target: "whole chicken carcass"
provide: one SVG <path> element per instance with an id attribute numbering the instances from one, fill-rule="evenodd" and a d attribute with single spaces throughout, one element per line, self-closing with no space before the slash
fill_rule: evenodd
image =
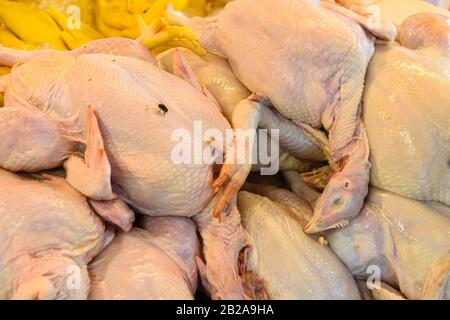
<path id="1" fill-rule="evenodd" d="M 359 216 L 353 220 L 347 228 L 339 230 L 330 230 L 325 235 L 332 250 L 340 257 L 356 278 L 366 279 L 370 277 L 374 285 L 381 281 L 399 289 L 408 299 L 450 299 L 450 245 L 449 241 L 450 225 L 450 208 L 436 202 L 422 202 L 402 197 L 392 193 L 373 188 L 369 193 L 368 200 Z"/>
<path id="2" fill-rule="evenodd" d="M 369 68 L 364 96 L 364 109 L 363 116 L 370 142 L 372 170 L 371 175 L 371 184 L 376 187 L 414 199 L 438 201 L 450 205 L 450 71 L 448 63 L 436 58 L 436 56 L 395 45 L 379 45 Z"/>
<path id="3" fill-rule="evenodd" d="M 200 255 L 200 244 L 197 237 L 195 224 L 189 218 L 173 217 L 149 217 L 145 219 L 144 225 L 148 230 L 134 228 L 128 233 L 118 233 L 110 245 L 89 264 L 89 272 L 91 279 L 91 290 L 89 298 L 98 300 L 111 299 L 127 300 L 131 299 L 146 300 L 158 300 L 167 299 L 184 300 L 193 299 L 197 286 L 197 272 L 196 257 Z"/>
<path id="4" fill-rule="evenodd" d="M 36 52 L 31 53 L 0 48 L 0 63 L 15 65 L 11 73 L 2 80 L 5 93 L 5 108 L 0 109 L 0 131 L 3 138 L 0 143 L 0 166 L 13 171 L 35 171 L 64 165 L 69 183 L 88 197 L 97 201 L 112 201 L 117 196 L 148 216 L 164 216 L 168 215 L 194 217 L 202 235 L 206 262 L 206 278 L 214 298 L 241 298 L 246 297 L 238 273 L 238 255 L 245 242 L 237 209 L 231 204 L 229 213 L 220 222 L 211 215 L 220 193 L 213 198 L 214 189 L 212 185 L 214 164 L 225 149 L 227 130 L 231 127 L 213 101 L 203 94 L 191 78 L 189 82 L 159 69 L 147 55 L 141 54 L 147 50 L 134 40 L 118 39 L 104 39 L 95 41 L 70 53 L 53 51 Z M 180 76 L 191 74 L 180 55 L 176 61 Z M 79 158 L 80 146 L 85 146 L 85 160 Z M 200 152 L 193 152 L 194 145 L 200 148 Z M 210 156 L 199 160 L 198 154 Z M 221 137 L 215 139 L 218 131 Z"/>
<path id="5" fill-rule="evenodd" d="M 85 197 L 66 183 L 63 179 L 55 178 L 40 180 L 22 177 L 0 169 L 0 229 L 0 299 L 87 299 L 90 287 L 90 282 L 86 264 L 111 241 L 113 234 L 94 213 Z"/>
<path id="6" fill-rule="evenodd" d="M 314 216 L 307 228 L 307 232 L 315 232 L 347 224 L 350 219 L 358 214 L 367 193 L 369 170 L 367 139 L 360 117 L 360 103 L 366 69 L 374 50 L 372 38 L 363 28 L 381 38 L 393 40 L 396 33 L 393 25 L 381 19 L 375 23 L 364 7 L 357 7 L 352 11 L 332 3 L 325 2 L 318 5 L 317 1 L 287 0 L 276 1 L 266 0 L 237 0 L 229 3 L 216 18 L 196 18 L 184 20 L 178 14 L 169 11 L 175 21 L 186 24 L 196 32 L 203 46 L 210 52 L 226 57 L 239 80 L 255 94 L 240 103 L 233 112 L 232 124 L 235 129 L 279 129 L 280 146 L 300 159 L 315 161 L 325 160 L 324 149 L 336 173 L 329 183 L 317 205 Z M 220 211 L 226 205 L 228 197 L 234 195 L 243 183 L 251 168 L 251 160 L 238 158 L 239 160 L 224 166 L 215 186 L 226 185 L 226 192 L 215 210 Z M 329 132 L 329 139 L 319 130 L 322 126 Z M 254 146 L 251 138 L 247 145 Z"/>
<path id="7" fill-rule="evenodd" d="M 353 277 L 336 255 L 328 248 L 323 246 L 314 238 L 304 233 L 303 228 L 312 214 L 312 210 L 308 203 L 297 197 L 289 191 L 269 186 L 254 186 L 250 187 L 246 185 L 244 188 L 262 193 L 270 197 L 271 199 L 242 190 L 238 195 L 238 206 L 242 217 L 242 221 L 250 242 L 250 248 L 245 268 L 261 278 L 262 283 L 271 299 L 360 299 L 359 292 Z"/>

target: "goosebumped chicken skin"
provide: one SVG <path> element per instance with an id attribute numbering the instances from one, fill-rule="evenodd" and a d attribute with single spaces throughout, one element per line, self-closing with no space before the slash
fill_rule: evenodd
<path id="1" fill-rule="evenodd" d="M 439 203 L 433 202 L 421 202 L 402 197 L 392 193 L 373 188 L 369 193 L 368 200 L 359 216 L 345 229 L 328 231 L 325 235 L 331 248 L 342 260 L 356 278 L 366 279 L 371 275 L 379 276 L 380 280 L 398 289 L 409 299 L 450 299 L 450 245 L 449 241 L 450 223 L 450 208 Z"/>
<path id="2" fill-rule="evenodd" d="M 365 32 L 363 27 L 379 37 L 389 40 L 395 39 L 395 27 L 383 19 L 372 25 L 371 15 L 362 8 L 356 13 L 335 4 L 325 2 L 318 5 L 312 1 L 290 0 L 275 1 L 237 0 L 230 2 L 217 17 L 208 19 L 196 18 L 184 21 L 197 33 L 203 46 L 210 52 L 226 57 L 239 80 L 255 94 L 239 103 L 233 113 L 232 125 L 236 129 L 250 129 L 263 128 L 280 130 L 280 146 L 300 159 L 320 161 L 324 160 L 323 149 L 336 173 L 329 183 L 317 205 L 314 216 L 306 229 L 311 233 L 347 224 L 350 219 L 358 214 L 366 196 L 369 177 L 368 146 L 365 130 L 360 118 L 360 102 L 367 65 L 374 51 L 372 37 Z M 227 185 L 226 191 L 216 210 L 221 211 L 226 205 L 228 197 L 236 193 L 251 170 L 251 165 L 243 159 L 238 160 L 246 165 L 225 165 L 215 186 Z M 318 147 L 319 153 L 307 153 L 304 144 L 305 139 Z M 329 140 L 320 130 L 322 126 L 329 132 Z M 283 144 L 283 140 L 289 141 L 289 145 Z"/>
<path id="3" fill-rule="evenodd" d="M 364 97 L 364 109 L 363 116 L 370 142 L 372 170 L 371 175 L 371 185 L 413 199 L 439 201 L 450 206 L 450 101 L 449 97 L 450 87 L 450 77 L 448 65 L 424 53 L 395 45 L 379 45 L 372 61 L 369 66 Z"/>
<path id="4" fill-rule="evenodd" d="M 262 192 L 272 197 L 271 201 L 265 197 L 242 190 L 238 195 L 238 206 L 242 216 L 242 222 L 248 236 L 250 246 L 246 266 L 247 270 L 252 271 L 256 276 L 260 277 L 264 287 L 271 299 L 290 299 L 294 300 L 303 299 L 360 299 L 358 288 L 350 273 L 336 255 L 328 248 L 323 246 L 315 239 L 304 233 L 303 228 L 306 224 L 305 218 L 312 215 L 312 210 L 307 203 L 286 190 L 270 187 L 266 190 L 256 187 L 249 190 Z M 272 199 L 281 200 L 277 202 Z"/>
<path id="5" fill-rule="evenodd" d="M 112 240 L 113 232 L 106 228 L 90 207 L 85 197 L 66 183 L 63 179 L 56 178 L 49 180 L 50 178 L 39 181 L 34 179 L 21 177 L 0 168 L 0 179 L 1 183 L 0 196 L 0 254 L 0 299 L 86 299 L 91 286 L 86 264 Z"/>
<path id="6" fill-rule="evenodd" d="M 212 166 L 208 163 L 174 165 L 171 153 L 179 143 L 171 137 L 178 129 L 194 138 L 194 122 L 201 122 L 204 130 L 212 128 L 224 132 L 230 126 L 215 105 L 186 82 L 140 59 L 100 54 L 86 54 L 74 58 L 63 53 L 53 53 L 39 56 L 17 67 L 10 75 L 5 94 L 5 108 L 2 117 L 9 119 L 3 123 L 26 124 L 30 112 L 47 114 L 47 122 L 53 122 L 57 127 L 52 136 L 55 140 L 88 142 L 89 137 L 85 131 L 88 105 L 95 109 L 95 115 L 100 121 L 100 135 L 104 142 L 107 159 L 111 166 L 111 182 L 116 185 L 122 197 L 148 215 L 164 215 L 168 212 L 178 215 L 195 215 L 203 208 L 211 195 Z M 31 157 L 35 166 L 41 164 L 40 169 L 47 169 L 63 163 L 62 151 L 68 158 L 70 150 L 64 145 L 46 145 L 27 146 L 26 156 L 13 157 L 15 162 L 2 163 L 3 167 L 16 171 L 29 169 L 21 166 Z M 48 134 L 43 135 L 40 131 L 49 126 L 46 122 L 31 132 L 24 133 L 16 129 L 25 141 L 32 138 L 35 143 L 40 139 L 48 141 Z M 17 109 L 14 115 L 8 116 L 8 106 L 16 107 L 29 104 L 37 107 L 29 111 Z M 53 153 L 54 162 L 41 155 L 49 148 L 60 151 Z M 112 193 L 100 194 L 97 200 L 108 200 Z M 161 114 L 159 104 L 165 105 L 168 110 L 166 115 Z M 202 150 L 216 147 L 202 141 Z M 5 150 L 2 154 L 7 160 L 12 151 Z M 183 183 L 178 183 L 169 177 L 177 176 Z M 11 146 L 4 141 L 2 151 Z M 3 124 L 2 130 L 15 130 Z M 158 138 L 148 133 L 148 128 L 152 128 L 153 135 L 157 134 Z M 52 95 L 46 93 L 51 86 Z M 28 113 L 21 117 L 20 113 Z M 81 131 L 82 135 L 76 136 Z"/>
<path id="7" fill-rule="evenodd" d="M 198 278 L 197 272 L 196 257 L 200 255 L 200 244 L 197 237 L 195 224 L 189 218 L 169 217 L 149 217 L 144 220 L 143 227 L 146 229 L 134 228 L 129 233 L 119 232 L 110 245 L 89 264 L 89 272 L 91 279 L 91 290 L 89 298 L 95 300 L 127 300 L 131 299 L 146 300 L 192 300 L 196 291 Z"/>
<path id="8" fill-rule="evenodd" d="M 0 143 L 0 165 L 14 171 L 27 171 L 30 162 L 41 170 L 64 164 L 68 182 L 94 201 L 113 201 L 119 197 L 142 213 L 151 216 L 176 216 L 193 217 L 203 238 L 205 282 L 208 282 L 211 294 L 215 299 L 241 299 L 247 297 L 238 273 L 238 256 L 245 243 L 238 211 L 232 204 L 229 213 L 220 221 L 212 215 L 211 206 L 217 203 L 212 184 L 214 164 L 225 150 L 227 131 L 230 127 L 215 103 L 206 96 L 191 79 L 183 80 L 180 76 L 191 73 L 181 57 L 176 60 L 180 77 L 168 73 L 129 49 L 121 50 L 112 41 L 110 49 L 104 42 L 100 52 L 115 50 L 115 55 L 99 53 L 75 54 L 53 51 L 35 52 L 31 58 L 27 52 L 0 48 L 0 63 L 20 62 L 3 82 L 5 91 L 5 108 L 0 109 L 0 132 L 5 138 Z M 26 142 L 20 152 L 15 151 L 17 137 Z M 208 159 L 197 159 L 199 155 L 211 155 Z M 201 148 L 200 153 L 193 151 L 194 145 Z M 214 139 L 218 131 L 224 139 Z M 84 150 L 84 160 L 76 155 Z M 35 122 L 33 126 L 26 126 L 31 119 Z M 123 221 L 111 213 L 115 221 Z"/>
<path id="9" fill-rule="evenodd" d="M 212 96 L 218 103 L 222 112 L 228 121 L 232 121 L 233 112 L 239 102 L 247 98 L 251 93 L 236 77 L 226 59 L 213 54 L 209 54 L 205 57 L 201 57 L 189 50 L 181 48 L 176 48 L 161 53 L 157 58 L 159 65 L 165 70 L 174 74 L 176 73 L 173 62 L 176 57 L 178 51 L 182 52 L 203 89 L 207 94 Z M 308 137 L 310 136 L 293 134 L 294 135 L 286 135 L 282 141 L 283 146 L 289 149 L 293 149 L 304 157 L 318 161 L 324 160 L 323 150 Z M 300 160 L 284 150 L 280 150 L 279 159 L 279 171 L 291 170 L 295 170 L 303 172 L 311 170 L 315 167 L 313 163 Z M 267 163 L 261 164 L 260 158 L 257 163 L 253 164 L 252 171 L 258 171 L 267 166 Z M 302 145 L 300 149 L 294 148 L 300 144 Z M 269 136 L 268 139 L 273 138 Z"/>

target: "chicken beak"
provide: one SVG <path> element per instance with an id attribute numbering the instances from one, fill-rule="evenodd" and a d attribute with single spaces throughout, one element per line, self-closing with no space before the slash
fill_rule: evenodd
<path id="1" fill-rule="evenodd" d="M 325 230 L 325 227 L 324 229 L 321 222 L 318 218 L 319 215 L 315 214 L 313 216 L 307 225 L 304 230 L 306 234 L 313 234 L 318 233 Z"/>
<path id="2" fill-rule="evenodd" d="M 325 230 L 324 226 L 323 225 L 324 220 L 320 218 L 324 217 L 323 216 L 323 197 L 320 197 L 317 202 L 316 205 L 313 216 L 312 217 L 304 229 L 305 233 L 309 234 L 313 234 L 318 233 Z"/>

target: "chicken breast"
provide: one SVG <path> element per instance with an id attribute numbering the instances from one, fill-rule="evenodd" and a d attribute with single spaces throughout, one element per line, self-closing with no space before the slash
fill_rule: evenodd
<path id="1" fill-rule="evenodd" d="M 450 75 L 448 67 L 440 61 L 421 52 L 394 45 L 379 45 L 369 68 L 363 100 L 364 104 L 363 118 L 366 126 L 370 142 L 372 170 L 371 175 L 371 185 L 414 199 L 439 201 L 450 206 Z"/>
<path id="2" fill-rule="evenodd" d="M 178 76 L 165 72 L 142 54 L 142 46 L 133 41 L 123 48 L 121 39 L 104 39 L 89 45 L 71 52 L 39 51 L 29 52 L 0 48 L 0 64 L 18 64 L 3 82 L 5 93 L 5 108 L 0 109 L 0 135 L 6 139 L 0 140 L 0 165 L 12 171 L 34 171 L 51 168 L 64 164 L 67 182 L 92 200 L 112 202 L 119 197 L 140 212 L 150 216 L 171 216 L 194 217 L 202 236 L 205 260 L 205 278 L 209 284 L 211 295 L 217 299 L 241 299 L 246 297 L 238 271 L 238 254 L 245 244 L 239 213 L 233 204 L 229 206 L 229 212 L 219 221 L 212 211 L 222 192 L 212 186 L 215 163 L 220 163 L 227 146 L 234 136 L 227 132 L 231 127 L 214 101 L 208 98 L 192 78 L 184 80 L 184 76 L 192 73 L 182 57 L 177 58 Z M 118 217 L 107 212 L 110 221 L 118 221 L 126 231 L 131 226 Z M 16 149 L 18 137 L 23 143 Z M 78 156 L 84 153 L 84 159 Z"/>

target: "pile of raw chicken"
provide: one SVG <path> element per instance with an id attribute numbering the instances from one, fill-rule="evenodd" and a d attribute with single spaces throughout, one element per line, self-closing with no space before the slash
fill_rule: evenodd
<path id="1" fill-rule="evenodd" d="M 448 11 L 429 10 L 422 1 L 407 1 L 406 11 L 414 11 L 401 19 L 382 1 L 374 8 L 368 1 L 307 1 L 307 0 L 161 1 L 0 1 L 0 91 L 4 94 L 4 106 L 0 108 L 0 299 L 450 299 L 450 20 Z M 173 132 L 182 129 L 194 136 L 195 123 L 201 122 L 204 130 L 224 132 L 239 129 L 277 129 L 280 149 L 277 159 L 279 173 L 274 176 L 261 176 L 264 164 L 254 161 L 240 161 L 240 155 L 229 151 L 236 147 L 237 139 L 204 139 L 201 150 L 209 150 L 218 157 L 235 157 L 221 166 L 217 162 L 175 164 Z M 79 28 L 69 28 L 70 10 L 64 11 L 68 4 L 78 4 L 82 19 Z M 249 138 L 246 145 L 255 150 L 261 145 Z M 417 2 L 426 9 L 411 10 Z"/>

